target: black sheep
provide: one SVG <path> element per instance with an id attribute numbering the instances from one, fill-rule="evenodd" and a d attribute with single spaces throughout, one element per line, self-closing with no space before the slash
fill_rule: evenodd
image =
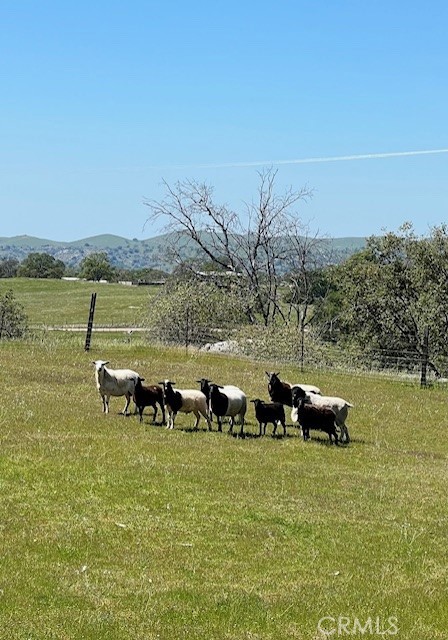
<path id="1" fill-rule="evenodd" d="M 272 402 L 277 402 L 285 405 L 292 406 L 292 399 L 291 386 L 289 383 L 281 381 L 278 375 L 280 374 L 273 372 L 269 372 L 265 371 L 268 378 L 268 391 L 270 398 Z"/>
<path id="2" fill-rule="evenodd" d="M 266 431 L 266 427 L 268 423 L 272 423 L 274 427 L 273 434 L 275 436 L 278 423 L 279 421 L 283 427 L 284 436 L 286 433 L 286 424 L 284 407 L 282 403 L 277 402 L 267 403 L 258 398 L 250 401 L 254 403 L 256 419 L 259 423 L 259 436 L 265 435 Z"/>
<path id="3" fill-rule="evenodd" d="M 336 417 L 334 411 L 328 407 L 316 406 L 306 401 L 306 393 L 300 388 L 296 388 L 293 392 L 293 400 L 292 419 L 300 424 L 302 431 L 303 439 L 308 440 L 310 436 L 309 433 L 310 429 L 320 430 L 328 434 L 331 443 L 333 443 L 333 438 L 336 445 L 338 444 L 338 437 L 336 429 Z"/>
<path id="4" fill-rule="evenodd" d="M 138 377 L 133 396 L 133 399 L 140 415 L 140 422 L 143 422 L 143 411 L 146 406 L 150 406 L 154 409 L 153 422 L 155 422 L 157 413 L 157 403 L 160 407 L 162 412 L 162 424 L 166 424 L 164 396 L 162 387 L 158 385 L 153 385 L 147 386 L 141 385 L 145 378 Z"/>
<path id="5" fill-rule="evenodd" d="M 320 394 L 321 392 L 319 388 L 313 385 L 300 383 L 293 384 L 280 380 L 278 372 L 266 372 L 268 380 L 268 391 L 271 401 L 276 402 L 280 402 L 285 405 L 292 406 L 292 392 L 295 388 L 299 387 L 308 393 Z"/>

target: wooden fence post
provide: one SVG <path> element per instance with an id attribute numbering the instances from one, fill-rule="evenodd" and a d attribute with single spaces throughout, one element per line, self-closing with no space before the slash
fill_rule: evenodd
<path id="1" fill-rule="evenodd" d="M 93 325 L 93 321 L 95 308 L 96 298 L 96 292 L 91 294 L 91 298 L 89 316 L 87 328 L 86 338 L 85 345 L 85 351 L 89 351 L 92 333 Z"/>
<path id="2" fill-rule="evenodd" d="M 421 378 L 420 382 L 422 388 L 427 386 L 427 368 L 429 357 L 429 329 L 428 325 L 425 329 L 423 340 L 423 346 L 421 366 Z"/>

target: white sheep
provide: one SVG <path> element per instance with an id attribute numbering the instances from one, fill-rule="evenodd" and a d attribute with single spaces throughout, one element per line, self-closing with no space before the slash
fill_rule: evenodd
<path id="1" fill-rule="evenodd" d="M 168 414 L 167 428 L 174 429 L 174 421 L 178 412 L 187 413 L 194 413 L 196 420 L 194 426 L 195 430 L 198 426 L 201 414 L 206 419 L 209 431 L 211 429 L 211 425 L 208 408 L 207 400 L 205 394 L 198 390 L 194 389 L 174 389 L 175 382 L 169 380 L 165 380 L 158 383 L 163 386 L 165 404 Z"/>
<path id="2" fill-rule="evenodd" d="M 297 408 L 300 398 L 304 398 L 306 395 L 306 402 L 317 407 L 322 407 L 331 409 L 335 415 L 335 423 L 340 428 L 341 434 L 341 438 L 345 443 L 349 443 L 350 439 L 348 429 L 345 423 L 348 415 L 348 410 L 354 405 L 339 397 L 323 396 L 312 393 L 306 394 L 299 388 L 293 388 L 292 393 L 292 401 L 293 407 L 291 413 L 291 418 L 293 422 L 298 422 Z"/>
<path id="3" fill-rule="evenodd" d="M 102 399 L 104 413 L 109 413 L 109 404 L 110 396 L 126 396 L 126 403 L 122 413 L 127 416 L 130 401 L 133 396 L 136 384 L 139 378 L 139 374 L 133 370 L 127 369 L 112 369 L 105 367 L 110 361 L 97 360 L 93 362 L 95 369 L 95 375 L 96 385 Z"/>

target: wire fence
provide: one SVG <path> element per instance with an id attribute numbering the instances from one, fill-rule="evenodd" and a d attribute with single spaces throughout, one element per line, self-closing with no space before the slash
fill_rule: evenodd
<path id="1" fill-rule="evenodd" d="M 425 384 L 443 383 L 448 381 L 448 356 L 428 352 L 426 359 L 412 350 L 359 348 L 319 342 L 314 340 L 306 340 L 302 348 L 287 335 L 270 336 L 265 329 L 258 332 L 253 329 L 242 334 L 214 329 L 205 330 L 188 345 L 192 349 L 200 349 L 246 356 L 258 360 L 265 360 L 297 366 L 304 369 L 329 369 L 347 372 L 404 378 L 421 382 L 423 373 L 426 372 Z M 160 336 L 155 337 L 146 327 L 138 326 L 94 324 L 93 332 L 106 333 L 122 333 L 128 341 L 134 336 L 152 342 L 163 342 Z M 44 330 L 86 333 L 86 324 L 65 324 L 56 326 L 46 326 Z"/>

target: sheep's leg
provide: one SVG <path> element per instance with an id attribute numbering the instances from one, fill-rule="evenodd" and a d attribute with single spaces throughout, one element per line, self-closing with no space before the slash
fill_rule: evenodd
<path id="1" fill-rule="evenodd" d="M 274 429 L 273 427 L 273 434 L 271 435 L 275 436 L 277 431 L 278 422 L 275 419 L 273 422 Z"/>
<path id="2" fill-rule="evenodd" d="M 218 428 L 218 432 L 222 432 L 222 417 L 217 415 L 216 417 L 217 421 Z"/>
<path id="3" fill-rule="evenodd" d="M 240 415 L 240 425 L 241 423 L 240 430 L 240 436 L 243 436 L 244 434 L 244 417 Z"/>
<path id="4" fill-rule="evenodd" d="M 144 408 L 143 406 L 139 406 L 138 409 L 139 414 L 140 418 L 139 419 L 141 423 L 143 420 L 143 414 Z"/>
<path id="5" fill-rule="evenodd" d="M 108 413 L 109 411 L 109 396 L 107 396 L 104 394 L 101 395 L 102 400 L 103 410 L 104 413 Z"/>
<path id="6" fill-rule="evenodd" d="M 210 431 L 212 430 L 212 427 L 210 417 L 208 413 L 204 413 L 206 414 L 202 414 L 207 422 L 209 432 Z"/>
<path id="7" fill-rule="evenodd" d="M 153 418 L 153 423 L 157 422 L 156 421 L 157 411 L 157 406 L 155 402 L 152 406 L 154 411 Z"/>
<path id="8" fill-rule="evenodd" d="M 341 432 L 341 441 L 342 441 L 348 444 L 350 441 L 350 439 L 348 429 L 346 425 L 344 424 L 340 426 Z"/>
<path id="9" fill-rule="evenodd" d="M 283 436 L 286 437 L 287 433 L 286 424 L 285 422 L 281 422 L 281 423 L 283 427 Z"/>
<path id="10" fill-rule="evenodd" d="M 195 418 L 195 423 L 193 428 L 196 429 L 198 428 L 198 426 L 200 419 L 200 415 L 199 411 L 195 410 L 194 413 L 196 420 Z"/>
<path id="11" fill-rule="evenodd" d="M 162 403 L 159 403 L 162 413 L 162 424 L 165 425 L 166 423 L 165 407 L 164 406 Z"/>
<path id="12" fill-rule="evenodd" d="M 338 437 L 337 432 L 335 427 L 334 431 L 329 433 L 330 444 L 333 444 L 333 441 L 331 436 L 333 435 L 335 445 L 338 445 Z"/>
<path id="13" fill-rule="evenodd" d="M 126 401 L 125 406 L 122 413 L 125 415 L 128 415 L 128 410 L 130 403 L 131 399 L 131 395 L 128 391 L 125 395 L 126 397 Z"/>

